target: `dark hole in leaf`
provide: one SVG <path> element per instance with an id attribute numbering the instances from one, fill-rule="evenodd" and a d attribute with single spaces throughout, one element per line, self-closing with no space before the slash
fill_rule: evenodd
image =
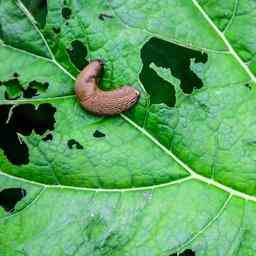
<path id="1" fill-rule="evenodd" d="M 46 135 L 42 140 L 45 141 L 51 141 L 53 139 L 53 135 L 51 134 Z"/>
<path id="2" fill-rule="evenodd" d="M 37 89 L 29 87 L 25 90 L 24 89 L 23 96 L 25 98 L 31 98 L 35 96 L 38 96 L 37 91 Z"/>
<path id="3" fill-rule="evenodd" d="M 22 134 L 27 136 L 31 134 L 32 130 L 34 129 L 36 133 L 40 135 L 44 134 L 47 130 L 53 130 L 55 121 L 54 116 L 56 110 L 55 108 L 51 106 L 51 104 L 46 103 L 44 104 L 40 104 L 38 108 L 36 110 L 34 105 L 30 104 L 26 104 L 18 106 L 19 107 L 14 108 L 12 117 L 10 120 L 10 125 L 14 126 L 18 132 Z"/>
<path id="4" fill-rule="evenodd" d="M 9 161 L 17 165 L 26 164 L 29 162 L 28 157 L 28 149 L 26 145 L 18 136 L 14 128 L 7 124 L 6 124 L 11 106 L 7 105 L 4 105 L 0 106 L 0 135 L 1 133 L 0 140 L 0 147 L 4 152 Z"/>
<path id="5" fill-rule="evenodd" d="M 79 149 L 83 149 L 83 147 L 80 143 L 73 139 L 72 139 L 68 141 L 67 144 L 70 149 L 75 149 L 73 148 Z"/>
<path id="6" fill-rule="evenodd" d="M 39 27 L 42 28 L 44 27 L 46 23 L 47 11 L 47 0 L 22 0 L 23 3 L 35 19 L 38 23 Z"/>
<path id="7" fill-rule="evenodd" d="M 61 28 L 59 27 L 53 27 L 52 29 L 55 34 L 59 34 L 61 32 Z"/>
<path id="8" fill-rule="evenodd" d="M 15 72 L 13 75 L 15 78 L 19 77 L 19 74 Z"/>
<path id="9" fill-rule="evenodd" d="M 35 88 L 36 88 L 40 91 L 46 91 L 48 89 L 49 85 L 49 83 L 47 82 L 42 83 L 35 80 L 29 83 L 29 85 L 30 87 Z"/>
<path id="10" fill-rule="evenodd" d="M 29 83 L 29 86 L 25 89 L 21 86 L 20 82 L 17 78 L 6 81 L 2 81 L 0 85 L 4 85 L 6 87 L 5 98 L 8 100 L 12 100 L 16 99 L 20 97 L 23 92 L 23 98 L 31 98 L 39 95 L 38 91 L 40 92 L 44 92 L 48 89 L 49 85 L 47 82 L 43 83 L 35 81 L 35 80 Z M 19 76 L 17 73 L 13 73 L 14 77 L 18 77 Z"/>
<path id="11" fill-rule="evenodd" d="M 71 43 L 72 46 L 71 49 L 67 49 L 69 56 L 73 64 L 80 70 L 82 70 L 87 64 L 88 66 L 88 61 L 86 60 L 87 54 L 87 49 L 81 41 L 77 40 L 76 40 Z"/>
<path id="12" fill-rule="evenodd" d="M 6 122 L 8 118 L 9 112 L 9 111 L 11 107 L 10 105 L 0 105 L 0 125 Z"/>
<path id="13" fill-rule="evenodd" d="M 45 82 L 46 83 L 41 83 L 34 80 L 35 81 L 30 82 L 28 88 L 26 89 L 21 90 L 23 91 L 23 97 L 26 98 L 31 98 L 36 96 L 40 96 L 39 95 L 38 91 L 43 92 L 44 92 L 48 89 L 49 85 L 49 83 Z"/>
<path id="14" fill-rule="evenodd" d="M 7 81 L 3 81 L 2 84 L 3 85 L 6 87 L 5 98 L 8 100 L 13 100 L 19 98 L 21 95 L 22 89 L 23 89 L 18 79 L 15 78 Z"/>
<path id="15" fill-rule="evenodd" d="M 246 83 L 245 86 L 246 87 L 250 90 L 252 89 L 250 84 L 248 83 Z"/>
<path id="16" fill-rule="evenodd" d="M 24 142 L 19 136 L 14 129 L 7 124 L 1 124 L 0 127 L 1 138 L 0 139 L 0 148 L 3 149 L 6 156 L 10 162 L 16 165 L 28 164 L 29 162 L 29 154 L 27 145 Z"/>
<path id="17" fill-rule="evenodd" d="M 101 138 L 107 136 L 105 134 L 97 130 L 96 130 L 93 135 L 93 136 L 97 138 Z"/>
<path id="18" fill-rule="evenodd" d="M 186 250 L 179 254 L 175 253 L 168 256 L 196 256 L 195 252 L 190 249 L 186 249 Z"/>
<path id="19" fill-rule="evenodd" d="M 62 10 L 62 15 L 64 19 L 70 19 L 70 17 L 72 13 L 71 9 L 67 7 L 63 7 Z"/>
<path id="20" fill-rule="evenodd" d="M 144 65 L 142 70 L 140 74 L 140 79 L 148 93 L 150 94 L 150 99 L 152 104 L 157 104 L 164 103 L 169 106 L 171 107 L 175 106 L 175 90 L 172 84 L 171 84 L 159 76 L 158 75 L 155 71 L 148 66 Z"/>
<path id="21" fill-rule="evenodd" d="M 98 17 L 99 19 L 103 21 L 107 18 L 108 19 L 112 19 L 113 17 L 113 16 L 108 14 L 102 13 L 100 13 Z"/>
<path id="22" fill-rule="evenodd" d="M 10 106 L 6 107 L 5 105 L 0 106 L 0 146 L 4 151 L 5 154 L 10 162 L 17 165 L 27 164 L 29 161 L 29 154 L 27 145 L 23 141 L 19 136 L 18 138 L 18 133 L 24 136 L 29 136 L 33 130 L 40 135 L 44 134 L 48 130 L 53 130 L 55 121 L 54 116 L 56 109 L 49 104 L 40 104 L 36 110 L 34 105 L 30 104 L 25 104 L 17 106 L 13 109 L 11 117 L 8 123 L 6 123 L 10 110 Z"/>
<path id="23" fill-rule="evenodd" d="M 24 189 L 18 188 L 9 188 L 1 191 L 0 192 L 0 206 L 4 208 L 6 212 L 13 212 L 15 209 L 16 204 L 23 198 L 26 196 L 26 192 Z"/>
<path id="24" fill-rule="evenodd" d="M 190 68 L 191 61 L 193 58 L 196 63 L 206 63 L 208 58 L 207 54 L 203 53 L 180 46 L 157 38 L 151 38 L 143 47 L 141 50 L 141 56 L 143 64 L 143 68 L 140 75 L 140 79 L 143 84 L 145 88 L 151 96 L 151 102 L 156 104 L 163 103 L 167 104 L 169 106 L 175 106 L 175 93 L 173 85 L 159 77 L 155 71 L 149 67 L 152 62 L 158 67 L 162 67 L 170 70 L 173 76 L 180 80 L 180 86 L 184 93 L 188 94 L 192 93 L 193 89 L 200 89 L 203 85 L 202 81 Z"/>

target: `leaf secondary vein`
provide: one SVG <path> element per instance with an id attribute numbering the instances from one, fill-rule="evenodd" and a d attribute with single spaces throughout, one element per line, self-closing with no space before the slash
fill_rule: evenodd
<path id="1" fill-rule="evenodd" d="M 232 46 L 229 42 L 226 37 L 217 27 L 212 20 L 206 13 L 197 1 L 198 0 L 191 0 L 198 9 L 209 24 L 219 36 L 223 41 L 226 45 L 229 51 L 234 57 L 246 72 L 250 77 L 253 82 L 256 82 L 256 78 L 254 75 L 236 52 Z"/>
<path id="2" fill-rule="evenodd" d="M 232 15 L 228 23 L 224 29 L 223 32 L 223 34 L 227 33 L 225 32 L 228 31 L 229 27 L 231 26 L 236 15 L 236 14 L 238 7 L 238 1 L 240 0 L 235 0 L 233 10 Z"/>
<path id="3" fill-rule="evenodd" d="M 232 195 L 230 194 L 224 202 L 222 206 L 217 212 L 215 216 L 210 219 L 207 224 L 202 227 L 198 232 L 191 237 L 191 239 L 190 239 L 177 249 L 173 251 L 177 251 L 179 253 L 181 252 L 187 247 L 196 239 L 202 234 L 209 229 L 214 222 L 219 218 L 227 207 L 230 201 L 231 201 Z M 226 253 L 225 255 L 227 255 Z"/>

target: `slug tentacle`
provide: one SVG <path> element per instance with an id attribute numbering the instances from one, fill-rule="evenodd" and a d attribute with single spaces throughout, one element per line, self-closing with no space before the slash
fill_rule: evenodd
<path id="1" fill-rule="evenodd" d="M 115 115 L 120 113 L 129 109 L 136 103 L 138 99 L 140 94 L 137 90 L 130 86 L 124 86 L 120 88 L 110 91 L 104 91 L 98 88 L 99 76 L 102 70 L 104 63 L 100 60 L 94 60 L 87 65 L 81 72 L 78 76 L 76 80 L 76 85 L 75 90 L 81 104 L 86 110 L 94 114 L 99 115 Z"/>

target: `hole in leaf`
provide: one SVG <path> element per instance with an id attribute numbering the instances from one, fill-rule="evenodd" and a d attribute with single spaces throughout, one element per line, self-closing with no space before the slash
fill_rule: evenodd
<path id="1" fill-rule="evenodd" d="M 0 125 L 6 122 L 8 118 L 9 112 L 9 111 L 11 107 L 10 105 L 0 105 Z"/>
<path id="2" fill-rule="evenodd" d="M 82 70 L 87 64 L 88 66 L 88 61 L 86 60 L 87 54 L 87 49 L 81 41 L 77 40 L 76 40 L 71 43 L 71 49 L 67 49 L 69 56 L 73 64 L 80 70 Z"/>
<path id="3" fill-rule="evenodd" d="M 97 130 L 96 130 L 93 135 L 93 136 L 97 138 L 101 138 L 107 136 L 105 134 Z"/>
<path id="4" fill-rule="evenodd" d="M 196 256 L 195 252 L 190 249 L 186 249 L 186 250 L 179 254 L 175 253 L 168 256 Z"/>
<path id="5" fill-rule="evenodd" d="M 168 106 L 172 107 L 175 106 L 175 91 L 174 86 L 159 76 L 158 75 L 153 69 L 148 66 L 144 65 L 142 70 L 140 74 L 140 79 L 148 93 L 150 94 L 150 100 L 152 104 L 157 104 L 164 103 Z"/>
<path id="6" fill-rule="evenodd" d="M 6 156 L 10 162 L 17 165 L 26 164 L 29 162 L 28 157 L 28 150 L 27 145 L 23 142 L 21 138 L 19 138 L 14 127 L 13 127 L 8 124 L 6 124 L 11 106 L 7 105 L 4 105 L 0 106 L 0 135 L 1 133 L 0 140 L 0 147 L 4 152 Z"/>
<path id="7" fill-rule="evenodd" d="M 0 131 L 1 135 L 0 140 L 0 147 L 4 152 L 8 160 L 13 164 L 17 165 L 28 164 L 29 162 L 29 154 L 27 145 L 24 142 L 19 136 L 16 132 L 14 128 L 9 126 L 8 124 L 1 124 L 0 127 Z"/>
<path id="8" fill-rule="evenodd" d="M 53 27 L 52 29 L 55 34 L 59 34 L 61 32 L 61 28 L 59 27 Z"/>
<path id="9" fill-rule="evenodd" d="M 28 148 L 24 141 L 22 140 L 22 136 L 29 136 L 33 130 L 40 135 L 44 134 L 48 130 L 53 130 L 55 121 L 54 116 L 56 109 L 49 104 L 40 104 L 37 110 L 35 106 L 31 104 L 26 104 L 17 106 L 13 110 L 10 119 L 6 124 L 11 106 L 6 107 L 3 104 L 0 108 L 0 148 L 2 148 L 9 161 L 14 164 L 17 165 L 27 164 L 29 161 L 29 155 Z"/>
<path id="10" fill-rule="evenodd" d="M 2 82 L 2 86 L 3 84 L 6 88 L 5 97 L 7 100 L 13 100 L 19 98 L 21 95 L 22 89 L 23 89 L 18 79 L 10 79 L 12 80 L 4 81 Z"/>
<path id="11" fill-rule="evenodd" d="M 83 149 L 83 147 L 80 143 L 73 139 L 72 139 L 68 141 L 67 144 L 70 149 L 75 149 L 73 148 L 79 149 Z"/>
<path id="12" fill-rule="evenodd" d="M 45 82 L 46 83 L 41 83 L 34 80 L 35 81 L 30 82 L 28 87 L 27 89 L 23 89 L 23 97 L 26 98 L 31 98 L 37 96 L 39 96 L 38 90 L 40 92 L 44 92 L 48 89 L 49 85 L 49 83 Z"/>
<path id="13" fill-rule="evenodd" d="M 26 196 L 26 192 L 24 189 L 18 188 L 10 188 L 0 191 L 0 206 L 4 208 L 5 211 L 9 212 L 13 212 L 17 203 Z"/>
<path id="14" fill-rule="evenodd" d="M 206 63 L 208 58 L 207 54 L 196 51 L 156 38 L 151 38 L 143 47 L 141 50 L 141 56 L 143 64 L 143 68 L 140 75 L 140 79 L 146 89 L 151 96 L 151 102 L 156 104 L 163 103 L 167 104 L 169 106 L 175 106 L 175 94 L 173 85 L 160 77 L 149 65 L 153 62 L 158 67 L 169 69 L 171 75 L 180 80 L 180 86 L 183 92 L 190 95 L 194 89 L 200 89 L 203 85 L 202 80 L 191 70 L 190 66 L 192 59 L 197 63 Z"/>
<path id="15" fill-rule="evenodd" d="M 64 19 L 70 19 L 70 17 L 72 13 L 71 9 L 67 7 L 63 7 L 62 10 L 62 15 Z"/>
<path id="16" fill-rule="evenodd" d="M 53 135 L 51 134 L 46 135 L 42 140 L 45 141 L 51 141 L 53 139 Z"/>
<path id="17" fill-rule="evenodd" d="M 15 78 L 19 77 L 19 74 L 15 72 L 13 75 Z"/>
<path id="18" fill-rule="evenodd" d="M 27 89 L 23 91 L 23 97 L 26 98 L 31 98 L 35 96 L 37 96 L 40 94 L 37 94 L 37 89 L 30 87 L 27 88 Z"/>
<path id="19" fill-rule="evenodd" d="M 113 17 L 113 16 L 108 14 L 102 13 L 100 13 L 98 17 L 100 20 L 104 21 L 106 19 L 112 19 Z"/>
<path id="20" fill-rule="evenodd" d="M 251 85 L 248 83 L 246 83 L 245 86 L 246 87 L 250 90 L 252 89 Z"/>
<path id="21" fill-rule="evenodd" d="M 49 83 L 47 82 L 43 83 L 35 81 L 35 80 L 29 83 L 29 86 L 25 89 L 21 86 L 20 82 L 17 78 L 6 81 L 2 81 L 0 84 L 0 85 L 4 85 L 6 87 L 5 98 L 8 100 L 12 100 L 16 99 L 20 97 L 23 92 L 23 98 L 31 98 L 37 96 L 39 96 L 39 93 L 44 92 L 48 89 L 49 85 Z M 16 73 L 12 74 L 16 77 L 20 76 Z"/>
<path id="22" fill-rule="evenodd" d="M 16 131 L 26 136 L 30 135 L 33 129 L 36 133 L 40 135 L 44 134 L 47 130 L 53 130 L 55 121 L 54 117 L 55 111 L 56 113 L 56 108 L 52 107 L 51 104 L 46 103 L 44 104 L 40 104 L 38 108 L 36 110 L 34 105 L 30 104 L 26 104 L 18 106 L 19 107 L 14 108 L 12 116 L 9 123 L 11 126 L 15 127 Z"/>

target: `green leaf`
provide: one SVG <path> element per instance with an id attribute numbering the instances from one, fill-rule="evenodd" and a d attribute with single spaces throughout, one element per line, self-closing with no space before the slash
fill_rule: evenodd
<path id="1" fill-rule="evenodd" d="M 255 238 L 256 233 L 255 212 L 256 193 L 255 148 L 256 127 L 255 116 L 255 65 L 256 47 L 255 20 L 256 5 L 254 0 L 235 1 L 171 0 L 157 1 L 109 0 L 92 1 L 48 1 L 47 9 L 36 1 L 0 1 L 0 135 L 0 255 L 12 256 L 23 255 L 57 255 L 112 255 L 159 255 L 164 256 L 173 255 L 256 255 Z M 102 58 L 106 61 L 101 87 L 108 90 L 129 83 L 141 91 L 141 99 L 130 112 L 109 118 L 92 116 L 81 108 L 74 94 L 74 84 L 75 78 L 82 66 L 96 58 Z"/>

